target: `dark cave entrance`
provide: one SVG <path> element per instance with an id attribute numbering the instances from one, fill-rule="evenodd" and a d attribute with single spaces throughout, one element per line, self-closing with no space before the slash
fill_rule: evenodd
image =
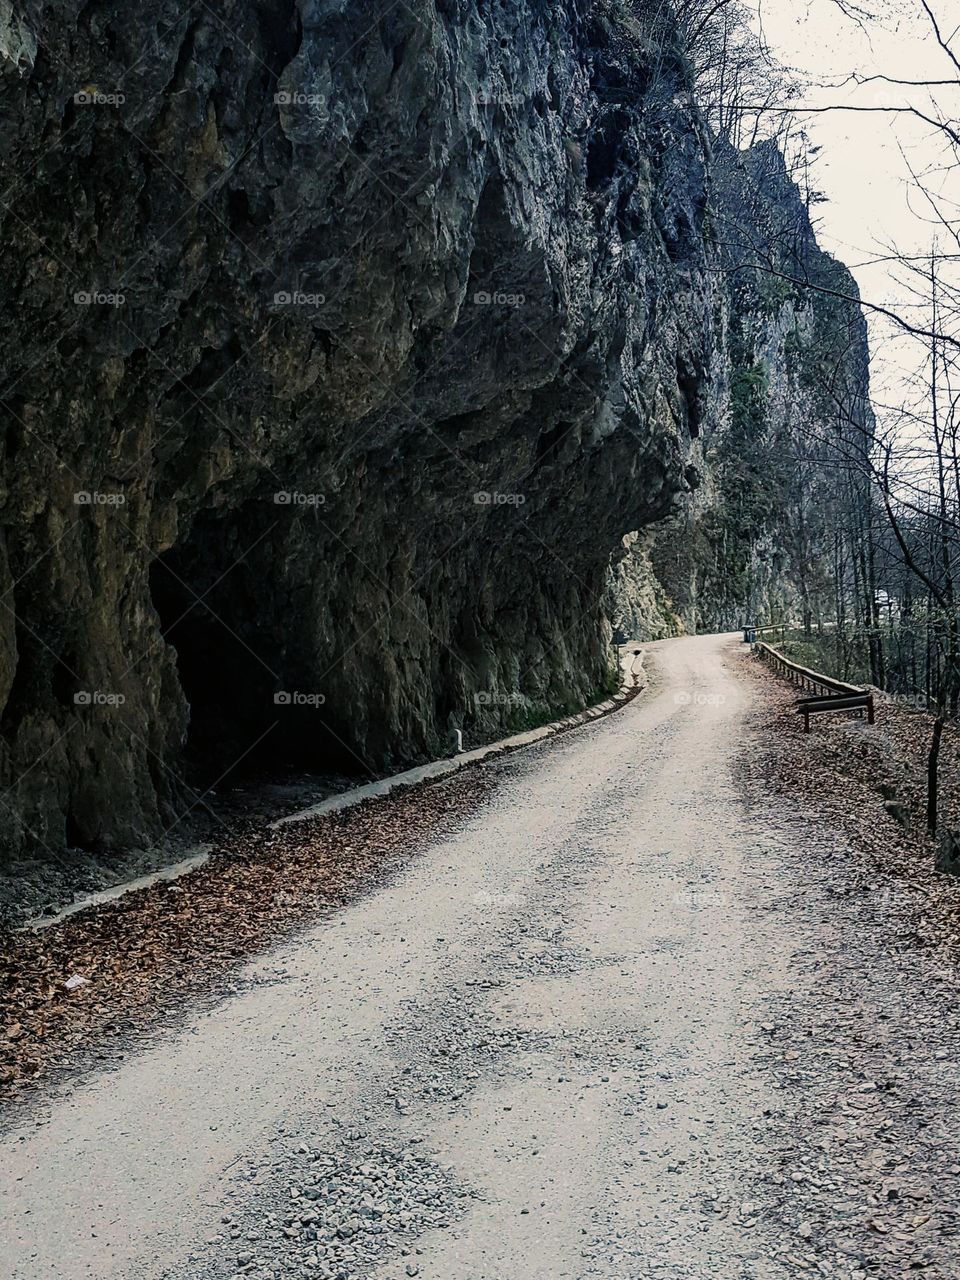
<path id="1" fill-rule="evenodd" d="M 208 559 L 213 539 L 200 537 L 196 545 L 207 549 L 203 560 L 188 549 L 175 549 L 156 558 L 150 567 L 150 590 L 164 639 L 175 649 L 178 681 L 189 706 L 189 722 L 183 762 L 186 780 L 196 787 L 248 787 L 260 781 L 279 782 L 295 773 L 370 776 L 346 744 L 344 727 L 337 725 L 325 701 L 319 706 L 306 681 L 284 673 L 290 661 L 285 652 L 289 619 L 275 617 L 276 601 L 269 592 L 269 566 L 236 562 L 229 569 Z"/>
<path id="2" fill-rule="evenodd" d="M 586 167 L 586 184 L 589 190 L 596 191 L 606 187 L 613 181 L 619 167 L 623 145 L 623 139 L 629 128 L 629 121 L 623 111 L 612 111 L 607 114 L 588 143 Z"/>
<path id="3" fill-rule="evenodd" d="M 249 628 L 233 617 L 235 607 L 225 607 L 224 593 L 192 585 L 190 568 L 179 556 L 169 553 L 154 560 L 150 569 L 150 589 L 165 641 L 175 649 L 179 683 L 189 706 L 189 725 L 185 756 L 190 779 L 208 785 L 226 770 L 241 772 L 245 763 L 251 768 L 266 759 L 277 744 L 270 744 L 268 710 L 273 678 L 244 632 Z"/>

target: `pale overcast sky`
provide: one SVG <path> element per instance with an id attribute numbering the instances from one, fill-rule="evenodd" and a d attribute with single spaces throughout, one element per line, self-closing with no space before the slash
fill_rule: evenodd
<path id="1" fill-rule="evenodd" d="M 882 303 L 903 300 L 887 265 L 866 265 L 891 241 L 907 252 L 925 252 L 930 246 L 933 229 L 922 217 L 923 204 L 911 190 L 909 171 L 900 147 L 914 166 L 925 171 L 943 155 L 942 140 L 931 141 L 932 131 L 922 122 L 906 116 L 841 112 L 809 117 L 808 132 L 815 143 L 824 146 L 815 171 L 815 183 L 830 199 L 816 210 L 822 222 L 821 242 L 854 269 L 864 297 Z M 804 81 L 839 83 L 854 71 L 864 75 L 882 74 L 903 79 L 958 79 L 956 70 L 935 41 L 919 0 L 860 0 L 880 17 L 865 30 L 843 15 L 835 0 L 752 0 L 759 5 L 767 41 L 782 62 L 797 69 Z M 844 89 L 812 88 L 806 97 L 811 106 L 844 102 L 860 106 L 891 105 L 908 102 L 927 109 L 931 101 L 924 91 L 879 84 Z M 878 391 L 892 383 L 890 360 L 907 360 L 906 350 L 891 351 L 889 332 L 874 324 L 874 375 Z M 947 37 L 960 26 L 960 0 L 930 0 Z M 960 116 L 960 86 L 938 90 L 941 106 Z M 956 177 L 951 176 L 956 198 L 960 199 Z"/>

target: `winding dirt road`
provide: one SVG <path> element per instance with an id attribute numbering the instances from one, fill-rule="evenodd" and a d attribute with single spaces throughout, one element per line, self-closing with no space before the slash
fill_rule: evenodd
<path id="1" fill-rule="evenodd" d="M 652 689 L 617 714 L 494 765 L 499 785 L 456 835 L 430 847 L 396 881 L 248 967 L 237 994 L 80 1085 L 1 1137 L 0 1271 L 16 1280 L 217 1280 L 221 1277 L 427 1277 L 439 1280 L 742 1280 L 795 1275 L 957 1277 L 957 1051 L 960 1047 L 955 983 L 927 974 L 883 939 L 884 886 L 868 902 L 845 882 L 846 850 L 808 816 L 745 794 L 739 775 L 756 687 L 741 646 L 730 635 L 668 642 L 651 647 Z"/>

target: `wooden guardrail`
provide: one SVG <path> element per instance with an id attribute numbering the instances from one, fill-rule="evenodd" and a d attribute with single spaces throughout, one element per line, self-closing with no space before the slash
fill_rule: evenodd
<path id="1" fill-rule="evenodd" d="M 792 662 L 771 646 L 763 642 L 757 642 L 754 650 L 762 660 L 769 661 L 776 673 L 789 679 L 803 689 L 815 695 L 797 700 L 797 711 L 804 716 L 805 732 L 810 732 L 810 715 L 861 709 L 866 712 L 868 723 L 875 724 L 875 707 L 873 694 L 868 690 L 827 676 Z"/>

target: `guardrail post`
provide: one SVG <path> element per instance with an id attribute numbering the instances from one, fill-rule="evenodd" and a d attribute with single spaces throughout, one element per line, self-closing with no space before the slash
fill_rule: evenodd
<path id="1" fill-rule="evenodd" d="M 758 652 L 761 658 L 769 661 L 773 671 L 786 678 L 803 692 L 813 692 L 815 697 L 797 698 L 798 709 L 803 713 L 805 734 L 811 732 L 811 715 L 825 712 L 866 710 L 869 724 L 875 724 L 875 697 L 865 688 L 851 685 L 817 673 L 789 660 L 775 648 L 764 642 L 758 642 Z"/>

